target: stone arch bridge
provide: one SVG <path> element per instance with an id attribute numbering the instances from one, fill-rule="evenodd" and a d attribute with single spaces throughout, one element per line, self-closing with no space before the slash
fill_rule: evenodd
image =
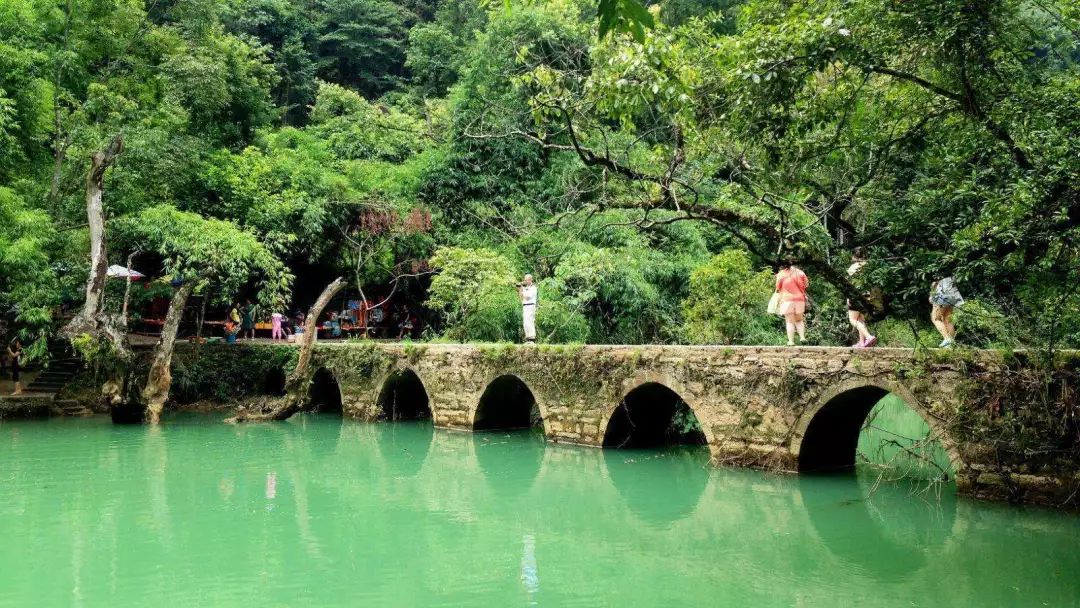
<path id="1" fill-rule="evenodd" d="M 681 406 L 693 414 L 701 428 L 695 439 L 708 445 L 713 463 L 785 471 L 814 471 L 853 467 L 860 428 L 871 408 L 883 395 L 896 394 L 927 421 L 932 435 L 949 455 L 959 492 L 974 497 L 1057 504 L 1075 504 L 1080 478 L 1075 431 L 1056 429 L 1048 419 L 1043 444 L 1055 444 L 1061 449 L 1032 457 L 1009 416 L 1010 400 L 1029 408 L 1028 398 L 1051 409 L 1072 396 L 1071 379 L 1054 379 L 1022 395 L 1023 387 L 1040 385 L 1017 381 L 1034 366 L 1014 353 L 990 351 L 921 351 L 891 349 L 659 346 L 538 346 L 325 342 L 315 346 L 312 395 L 336 401 L 344 415 L 364 420 L 431 416 L 437 427 L 466 430 L 540 426 L 549 441 L 598 446 L 647 445 L 661 441 Z"/>

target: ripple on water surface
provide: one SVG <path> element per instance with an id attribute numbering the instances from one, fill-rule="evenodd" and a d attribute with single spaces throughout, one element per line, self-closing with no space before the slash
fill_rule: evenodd
<path id="1" fill-rule="evenodd" d="M 874 485 L 867 477 L 796 477 L 709 468 L 705 450 L 603 450 L 547 444 L 533 432 L 467 434 L 433 430 L 429 423 L 359 424 L 324 415 L 308 415 L 283 424 L 227 426 L 214 417 L 174 417 L 159 429 L 116 426 L 99 418 L 0 423 L 0 449 L 4 455 L 0 493 L 0 606 L 142 606 L 149 599 L 169 605 L 257 606 L 312 605 L 657 606 L 688 605 L 805 606 L 1074 606 L 1080 604 L 1080 520 L 1076 516 L 954 499 L 948 487 L 940 499 L 913 494 L 909 484 Z"/>

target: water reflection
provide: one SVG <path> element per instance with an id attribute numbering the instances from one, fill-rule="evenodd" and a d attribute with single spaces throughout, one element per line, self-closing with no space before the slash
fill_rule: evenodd
<path id="1" fill-rule="evenodd" d="M 6 456 L 0 497 L 0 535 L 18 550 L 0 551 L 0 606 L 129 606 L 155 592 L 177 605 L 546 606 L 870 606 L 1080 606 L 1079 517 L 966 501 L 956 502 L 948 489 L 927 503 L 904 486 L 882 486 L 868 499 L 868 478 L 805 478 L 706 467 L 707 454 L 600 450 L 543 443 L 528 434 L 486 433 L 487 444 L 470 434 L 312 416 L 286 424 L 230 426 L 199 417 L 168 422 L 158 430 L 113 426 L 107 419 L 5 424 L 0 429 L 0 451 Z M 421 453 L 422 467 L 394 462 Z"/>
<path id="2" fill-rule="evenodd" d="M 536 544 L 534 534 L 525 534 L 522 539 L 522 554 L 520 568 L 520 579 L 527 595 L 528 601 L 528 605 L 533 606 L 538 605 L 536 596 L 540 588 L 540 583 L 539 570 L 536 557 Z"/>
<path id="3" fill-rule="evenodd" d="M 545 452 L 545 436 L 539 431 L 525 429 L 513 431 L 478 433 L 472 435 L 474 451 L 478 465 L 483 474 L 488 485 L 496 495 L 506 497 L 520 497 L 527 493 L 534 483 L 541 469 Z"/>
<path id="4" fill-rule="evenodd" d="M 312 455 L 328 457 L 336 453 L 342 440 L 346 425 L 340 413 L 318 411 L 316 412 L 302 412 L 291 417 L 285 425 L 277 424 L 263 425 L 267 426 L 282 427 L 293 436 L 301 437 L 306 435 L 309 428 L 321 428 L 331 427 L 337 432 L 324 434 L 332 435 L 333 440 L 311 441 L 301 440 L 303 448 L 309 450 Z"/>
<path id="5" fill-rule="evenodd" d="M 689 516 L 697 506 L 709 480 L 709 454 L 707 448 L 695 447 L 675 447 L 662 450 L 603 450 L 604 462 L 609 477 L 624 502 L 634 514 L 646 523 L 666 527 Z"/>
<path id="6" fill-rule="evenodd" d="M 876 485 L 872 474 L 850 474 L 830 475 L 800 475 L 798 486 L 801 500 L 815 532 L 829 553 L 878 581 L 889 582 L 901 580 L 923 568 L 931 556 L 940 554 L 952 534 L 956 518 L 955 490 L 950 487 L 942 489 L 941 495 L 921 496 L 915 494 L 916 488 L 906 483 L 887 483 Z"/>
<path id="7" fill-rule="evenodd" d="M 372 436 L 387 468 L 393 475 L 408 477 L 416 475 L 424 464 L 430 451 L 435 431 L 430 421 L 419 421 L 415 422 L 395 422 L 369 423 L 369 426 L 379 425 Z"/>

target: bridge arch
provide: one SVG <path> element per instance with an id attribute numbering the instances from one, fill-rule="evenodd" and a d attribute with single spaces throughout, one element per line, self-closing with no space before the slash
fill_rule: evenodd
<path id="1" fill-rule="evenodd" d="M 309 385 L 308 396 L 308 406 L 311 410 L 321 413 L 330 413 L 341 414 L 343 410 L 343 394 L 335 375 L 328 367 L 320 367 L 313 375 Z"/>
<path id="2" fill-rule="evenodd" d="M 262 379 L 261 394 L 276 396 L 285 396 L 285 387 L 287 374 L 283 368 L 276 367 L 269 370 Z"/>
<path id="3" fill-rule="evenodd" d="M 961 472 L 963 464 L 958 448 L 942 422 L 928 411 L 919 399 L 901 384 L 887 380 L 852 379 L 841 383 L 824 392 L 800 417 L 796 424 L 790 446 L 790 451 L 801 472 L 850 470 L 854 468 L 859 438 L 864 423 L 871 410 L 882 398 L 891 393 L 897 396 L 926 422 L 946 453 L 952 466 L 953 478 Z"/>
<path id="4" fill-rule="evenodd" d="M 429 396 L 423 383 L 415 371 L 409 368 L 405 368 L 389 373 L 380 384 L 380 390 L 377 397 L 378 415 L 380 419 L 395 421 L 402 420 L 420 420 L 433 418 Z"/>
<path id="5" fill-rule="evenodd" d="M 520 377 L 514 374 L 502 374 L 487 382 L 474 410 L 472 418 L 472 428 L 476 431 L 522 429 L 541 427 L 546 432 L 546 412 L 529 387 Z"/>
<path id="6" fill-rule="evenodd" d="M 669 378 L 652 374 L 638 375 L 623 385 L 631 387 L 624 392 L 620 402 L 609 410 L 601 421 L 602 446 L 606 448 L 630 448 L 653 447 L 669 444 L 705 445 L 712 443 L 711 431 L 698 410 L 681 396 L 688 393 L 681 384 Z M 698 430 L 673 436 L 670 432 L 678 416 L 686 423 L 696 423 Z"/>

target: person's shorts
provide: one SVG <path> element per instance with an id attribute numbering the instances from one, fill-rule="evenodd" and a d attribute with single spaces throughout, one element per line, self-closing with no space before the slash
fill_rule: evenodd
<path id="1" fill-rule="evenodd" d="M 805 301 L 786 301 L 781 303 L 776 313 L 782 316 L 790 314 L 802 315 L 805 314 Z"/>
<path id="2" fill-rule="evenodd" d="M 937 294 L 934 294 L 931 299 L 931 303 L 936 306 L 945 307 L 953 307 L 957 305 L 957 301 L 952 298 Z"/>
<path id="3" fill-rule="evenodd" d="M 866 310 L 866 307 L 862 300 L 858 300 L 853 302 L 849 299 L 847 302 L 847 310 L 850 312 L 856 312 L 860 314 L 865 315 L 871 311 Z"/>

